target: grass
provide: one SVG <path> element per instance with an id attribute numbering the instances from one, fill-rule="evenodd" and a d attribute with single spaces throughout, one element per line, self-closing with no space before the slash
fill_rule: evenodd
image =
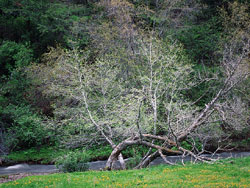
<path id="1" fill-rule="evenodd" d="M 12 161 L 12 163 L 20 163 L 27 162 L 31 163 L 48 164 L 54 164 L 57 159 L 62 156 L 66 155 L 70 152 L 73 153 L 71 152 L 79 153 L 84 152 L 86 153 L 84 154 L 89 156 L 90 161 L 97 160 L 107 159 L 110 154 L 112 151 L 111 147 L 107 146 L 102 147 L 104 148 L 94 148 L 90 150 L 82 151 L 78 149 L 79 150 L 60 149 L 56 147 L 44 147 L 37 149 L 39 148 L 32 148 L 24 150 L 12 152 L 6 156 L 7 161 Z"/>
<path id="2" fill-rule="evenodd" d="M 15 163 L 30 162 L 44 164 L 49 164 L 54 163 L 57 158 L 64 155 L 69 151 L 67 150 L 58 149 L 54 147 L 43 147 L 39 149 L 37 148 L 33 148 L 25 150 L 20 151 L 16 151 L 9 154 L 6 158 L 11 161 Z"/>
<path id="3" fill-rule="evenodd" d="M 79 153 L 84 152 L 88 157 L 90 161 L 103 160 L 108 159 L 109 156 L 112 151 L 112 148 L 108 145 L 104 146 L 96 146 L 83 151 L 79 149 L 72 150 L 66 149 L 60 149 L 54 146 L 48 147 L 45 146 L 38 149 L 39 148 L 32 148 L 19 151 L 12 152 L 6 156 L 6 157 L 8 161 L 12 161 L 12 163 L 20 163 L 27 162 L 31 163 L 48 164 L 54 164 L 57 159 L 62 156 L 66 155 L 70 152 L 75 152 Z M 147 148 L 145 147 L 139 147 L 135 149 L 134 147 L 130 147 L 123 151 L 123 155 L 125 158 L 132 157 L 136 155 L 142 154 L 147 152 Z"/>
<path id="4" fill-rule="evenodd" d="M 93 171 L 78 173 L 55 174 L 43 176 L 31 176 L 16 181 L 5 183 L 0 185 L 0 188 L 20 187 L 27 188 L 41 188 L 39 187 L 48 188 L 52 187 L 55 188 L 72 188 L 114 187 L 151 187 L 201 187 L 206 188 L 217 187 L 228 187 L 232 188 L 237 187 L 246 188 L 250 188 L 250 156 L 245 158 L 224 160 L 214 164 L 188 164 L 185 166 L 166 166 L 162 165 L 155 167 L 138 170 L 114 171 Z"/>

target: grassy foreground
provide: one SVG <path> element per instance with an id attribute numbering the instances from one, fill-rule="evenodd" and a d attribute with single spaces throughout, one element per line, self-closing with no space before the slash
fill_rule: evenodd
<path id="1" fill-rule="evenodd" d="M 50 188 L 48 187 L 65 188 L 102 187 L 176 187 L 205 187 L 209 188 L 214 187 L 228 187 L 232 188 L 235 187 L 250 188 L 250 157 L 245 157 L 247 158 L 224 160 L 215 164 L 188 164 L 185 166 L 163 166 L 165 165 L 139 170 L 115 171 L 93 171 L 78 173 L 55 174 L 43 176 L 31 176 L 16 181 L 5 183 L 0 185 L 1 188 L 20 187 L 33 188 L 37 187 Z"/>

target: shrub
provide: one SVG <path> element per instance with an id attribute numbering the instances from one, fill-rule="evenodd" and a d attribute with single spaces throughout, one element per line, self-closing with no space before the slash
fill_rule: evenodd
<path id="1" fill-rule="evenodd" d="M 59 170 L 63 172 L 78 172 L 87 171 L 89 167 L 88 163 L 87 162 L 89 161 L 89 157 L 87 155 L 85 151 L 77 151 L 73 152 L 70 152 L 66 155 L 64 157 L 60 157 L 56 162 L 56 165 Z"/>
<path id="2" fill-rule="evenodd" d="M 131 169 L 137 166 L 141 160 L 142 158 L 140 154 L 136 154 L 138 155 L 134 155 L 133 157 L 129 159 L 126 165 L 127 167 L 127 169 Z"/>
<path id="3" fill-rule="evenodd" d="M 5 134 L 5 145 L 8 146 L 9 150 L 13 150 L 22 148 L 26 148 L 35 146 L 39 146 L 43 144 L 46 139 L 46 138 L 50 137 L 51 132 L 46 129 L 43 123 L 41 118 L 36 114 L 32 112 L 29 106 L 23 105 L 17 106 L 10 104 L 10 105 L 3 107 L 0 106 L 0 121 L 4 126 Z"/>
<path id="4" fill-rule="evenodd" d="M 21 44 L 15 42 L 9 41 L 4 41 L 0 46 L 0 64 L 1 68 L 0 72 L 0 76 L 3 75 L 7 75 L 11 73 L 15 68 L 19 68 L 27 66 L 33 59 L 33 52 L 27 45 Z"/>

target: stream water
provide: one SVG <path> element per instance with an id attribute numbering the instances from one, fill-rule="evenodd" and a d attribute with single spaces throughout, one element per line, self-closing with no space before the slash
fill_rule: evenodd
<path id="1" fill-rule="evenodd" d="M 19 164 L 18 164 L 6 167 L 0 167 L 0 175 L 7 175 L 23 173 L 54 173 L 59 172 L 55 165 L 37 165 Z M 245 157 L 250 156 L 250 152 L 226 152 L 222 153 L 216 154 L 212 156 L 208 154 L 207 154 L 203 156 L 210 157 L 211 157 L 215 159 L 230 158 Z M 100 170 L 104 168 L 106 163 L 106 161 L 95 161 L 93 162 L 89 162 L 89 170 Z M 167 160 L 173 163 L 181 162 L 182 160 L 185 162 L 190 161 L 194 161 L 194 158 L 189 157 L 185 157 L 184 159 L 180 156 L 167 156 Z M 163 159 L 159 157 L 150 163 L 150 166 L 162 164 L 166 163 L 162 160 Z M 118 161 L 115 165 L 115 166 L 118 170 L 120 167 Z"/>

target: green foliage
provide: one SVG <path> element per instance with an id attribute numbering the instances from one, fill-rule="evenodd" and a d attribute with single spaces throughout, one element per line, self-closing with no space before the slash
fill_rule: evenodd
<path id="1" fill-rule="evenodd" d="M 88 8 L 82 5 L 75 6 L 73 5 L 61 3 L 53 3 L 48 0 L 36 0 L 38 1 L 30 0 L 22 0 L 17 2 L 8 0 L 1 0 L 0 3 L 1 10 L 0 19 L 0 39 L 5 40 L 9 40 L 19 42 L 21 41 L 30 43 L 31 47 L 34 51 L 34 56 L 37 58 L 46 51 L 48 46 L 53 46 L 57 43 L 65 44 L 63 45 L 67 47 L 67 41 L 71 34 L 70 29 L 76 17 L 86 16 L 91 14 L 92 7 Z"/>
<path id="2" fill-rule="evenodd" d="M 97 146 L 93 146 L 89 148 L 86 151 L 87 154 L 91 160 L 91 161 L 96 160 L 104 160 L 108 159 L 109 156 L 112 151 L 112 148 L 108 145 L 101 145 Z"/>
<path id="3" fill-rule="evenodd" d="M 197 139 L 193 141 L 189 140 L 181 142 L 181 147 L 182 147 L 188 150 L 192 151 L 193 149 L 193 144 L 199 152 L 200 150 L 201 152 L 202 147 L 202 143 Z"/>
<path id="4" fill-rule="evenodd" d="M 214 16 L 218 16 L 220 15 L 220 11 L 218 11 L 222 8 L 224 9 L 230 14 L 233 12 L 227 8 L 232 4 L 230 3 L 235 3 L 250 4 L 249 0 L 198 0 L 207 8 L 204 8 L 198 16 L 198 20 L 201 20 L 206 21 L 210 19 L 210 18 Z"/>
<path id="5" fill-rule="evenodd" d="M 87 0 L 72 0 L 74 3 L 79 4 L 89 4 L 89 1 Z"/>
<path id="6" fill-rule="evenodd" d="M 243 3 L 249 3 L 249 0 L 200 0 L 201 2 L 208 5 L 211 10 L 212 8 L 216 10 L 216 8 L 228 5 L 228 3 L 236 2 Z"/>
<path id="7" fill-rule="evenodd" d="M 1 68 L 0 73 L 0 77 L 4 75 L 9 75 L 13 70 L 17 68 L 21 68 L 25 67 L 31 63 L 33 59 L 33 53 L 32 49 L 29 48 L 29 46 L 21 44 L 11 41 L 3 41 L 0 47 L 0 64 Z"/>
<path id="8" fill-rule="evenodd" d="M 89 158 L 86 152 L 84 151 L 76 151 L 74 152 L 70 152 L 66 155 L 62 157 L 59 158 L 56 162 L 57 167 L 63 172 L 80 172 L 88 170 L 88 166 L 89 167 L 87 163 L 89 160 Z"/>
<path id="9" fill-rule="evenodd" d="M 23 148 L 28 148 L 34 146 L 39 146 L 43 144 L 46 140 L 46 138 L 48 138 L 51 136 L 49 131 L 45 129 L 45 128 L 41 118 L 38 115 L 31 111 L 29 106 L 22 105 L 16 106 L 11 104 L 9 105 L 4 107 L 0 107 L 0 111 L 1 117 L 0 121 L 4 124 L 5 134 L 5 143 L 8 147 L 11 150 Z"/>
<path id="10" fill-rule="evenodd" d="M 24 67 L 17 67 L 11 71 L 11 75 L 7 78 L 5 78 L 0 91 L 0 123 L 4 138 L 5 142 L 4 143 L 9 151 L 16 150 L 22 148 L 28 148 L 34 146 L 39 146 L 43 144 L 54 143 L 56 139 L 52 130 L 46 127 L 44 122 L 44 118 L 38 115 L 29 104 L 27 100 L 27 95 L 29 95 L 30 84 L 30 80 L 26 80 L 26 75 L 24 71 Z"/>
<path id="11" fill-rule="evenodd" d="M 24 94 L 27 90 L 29 85 L 29 81 L 26 78 L 23 72 L 21 72 L 22 68 L 19 72 L 19 70 L 16 70 L 12 71 L 11 76 L 11 77 L 2 79 L 3 81 L 2 87 L 0 93 L 0 95 L 2 99 L 2 103 L 0 103 L 0 106 L 3 107 L 7 106 L 10 104 L 16 105 L 27 104 L 25 100 L 24 99 Z"/>
<path id="12" fill-rule="evenodd" d="M 132 169 L 138 165 L 142 158 L 141 155 L 134 155 L 133 157 L 129 158 L 128 162 L 126 164 L 126 168 L 128 169 Z"/>
<path id="13" fill-rule="evenodd" d="M 249 147 L 250 143 L 250 138 L 248 138 L 246 139 L 241 141 L 241 144 L 244 145 L 242 146 L 246 148 Z"/>
<path id="14" fill-rule="evenodd" d="M 147 152 L 149 148 L 144 146 L 132 146 L 127 148 L 122 152 L 122 153 L 125 158 L 139 158 L 144 156 Z"/>
<path id="15" fill-rule="evenodd" d="M 217 17 L 212 17 L 209 21 L 202 23 L 204 24 L 194 25 L 190 26 L 192 27 L 185 28 L 177 32 L 176 37 L 184 46 L 184 49 L 185 47 L 187 53 L 190 57 L 194 63 L 199 63 L 201 62 L 211 66 L 212 65 L 216 62 L 220 61 L 219 60 L 215 53 L 219 50 L 219 46 L 220 38 L 222 27 Z"/>
<path id="16" fill-rule="evenodd" d="M 61 149 L 57 146 L 51 147 L 47 145 L 45 146 L 37 147 L 33 147 L 29 149 L 17 151 L 12 152 L 6 156 L 7 161 L 8 161 L 12 162 L 16 164 L 17 163 L 29 162 L 43 164 L 54 164 L 56 160 L 58 158 L 63 156 L 69 152 L 70 151 L 65 149 Z"/>
<path id="17" fill-rule="evenodd" d="M 47 164 L 54 164 L 60 157 L 60 161 L 62 159 L 70 153 L 78 153 L 76 154 L 80 156 L 82 155 L 87 156 L 87 160 L 85 161 L 107 160 L 109 156 L 112 151 L 112 148 L 108 145 L 101 145 L 89 147 L 84 147 L 86 150 L 82 152 L 78 149 L 74 149 L 60 148 L 57 146 L 57 144 L 54 147 L 52 142 L 52 146 L 43 145 L 38 147 L 38 146 L 23 150 L 18 151 L 14 151 L 9 154 L 8 155 L 6 159 L 11 161 L 15 163 L 25 162 L 29 162 Z M 124 158 L 128 158 L 132 159 L 128 161 L 128 167 L 133 167 L 139 162 L 138 160 L 147 153 L 148 149 L 147 147 L 143 146 L 139 146 L 137 147 L 133 146 L 128 148 L 122 152 Z"/>
<path id="18" fill-rule="evenodd" d="M 207 66 L 203 64 L 198 64 L 193 67 L 194 71 L 190 76 L 192 80 L 197 80 L 197 84 L 190 88 L 189 90 L 183 91 L 183 94 L 187 97 L 192 101 L 195 101 L 196 106 L 203 106 L 209 102 L 217 91 L 216 88 L 221 84 L 220 80 L 214 79 L 214 75 L 221 76 L 221 72 L 220 67 L 215 66 L 217 65 L 211 66 Z M 205 81 L 201 79 L 206 78 Z"/>
<path id="19" fill-rule="evenodd" d="M 4 138 L 10 150 L 35 146 L 39 146 L 42 144 L 54 143 L 57 138 L 54 134 L 43 122 L 47 118 L 36 115 L 34 108 L 38 112 L 45 110 L 38 109 L 43 102 L 43 98 L 37 99 L 35 93 L 39 92 L 32 85 L 35 81 L 26 78 L 25 70 L 32 61 L 37 61 L 41 54 L 45 52 L 48 46 L 52 46 L 57 43 L 61 43 L 65 46 L 69 46 L 69 41 L 72 36 L 71 28 L 74 22 L 81 22 L 81 29 L 85 28 L 84 24 L 88 21 L 92 9 L 91 5 L 87 7 L 82 5 L 77 6 L 56 1 L 52 2 L 48 0 L 40 0 L 36 1 L 30 0 L 22 0 L 17 2 L 10 0 L 0 0 L 0 64 L 1 68 L 0 73 L 0 78 L 2 83 L 0 93 L 1 130 L 4 131 Z M 76 40 L 80 39 L 79 46 L 83 48 L 88 42 L 87 35 L 83 35 L 80 31 L 81 35 L 77 36 Z M 80 19 L 80 17 L 85 17 L 85 19 Z"/>

